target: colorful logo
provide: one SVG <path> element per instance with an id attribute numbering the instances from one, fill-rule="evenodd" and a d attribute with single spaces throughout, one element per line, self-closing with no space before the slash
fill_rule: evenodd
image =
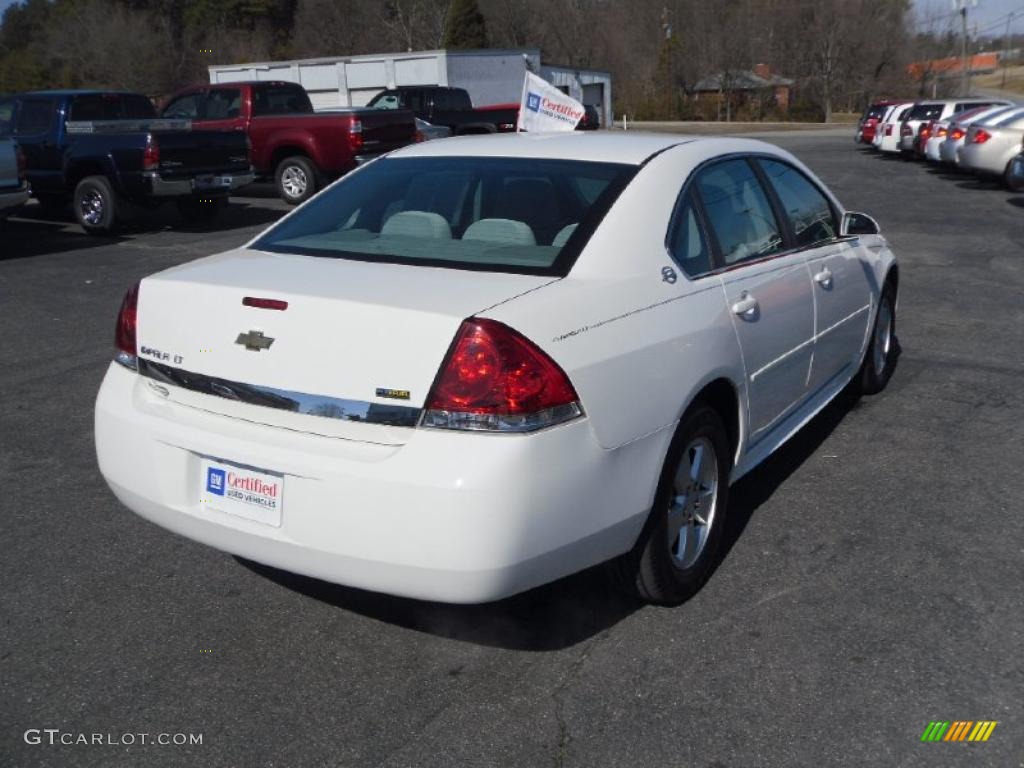
<path id="1" fill-rule="evenodd" d="M 213 494 L 223 496 L 225 492 L 225 471 L 211 467 L 208 468 L 207 485 L 207 491 Z"/>
<path id="2" fill-rule="evenodd" d="M 539 112 L 541 101 L 541 97 L 538 93 L 528 92 L 527 97 L 527 107 L 530 111 Z"/>
<path id="3" fill-rule="evenodd" d="M 932 721 L 928 725 L 921 736 L 921 742 L 953 741 L 958 742 L 966 741 L 975 742 L 988 741 L 998 721 Z"/>

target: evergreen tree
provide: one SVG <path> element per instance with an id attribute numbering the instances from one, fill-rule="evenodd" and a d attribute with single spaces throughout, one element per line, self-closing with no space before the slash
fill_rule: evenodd
<path id="1" fill-rule="evenodd" d="M 451 5 L 447 16 L 444 47 L 450 49 L 480 49 L 488 47 L 485 20 L 480 10 L 476 0 L 454 0 Z"/>

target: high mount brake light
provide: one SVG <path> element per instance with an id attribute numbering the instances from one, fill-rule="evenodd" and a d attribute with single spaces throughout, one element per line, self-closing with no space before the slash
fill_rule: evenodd
<path id="1" fill-rule="evenodd" d="M 542 350 L 516 331 L 494 320 L 471 318 L 463 322 L 426 400 L 421 426 L 448 429 L 500 432 L 528 432 L 547 427 L 578 417 L 583 413 L 578 396 L 564 371 Z"/>
<path id="2" fill-rule="evenodd" d="M 116 362 L 121 364 L 133 370 L 137 370 L 137 340 L 136 336 L 138 296 L 140 284 L 136 282 L 125 294 L 118 316 L 115 330 Z"/>

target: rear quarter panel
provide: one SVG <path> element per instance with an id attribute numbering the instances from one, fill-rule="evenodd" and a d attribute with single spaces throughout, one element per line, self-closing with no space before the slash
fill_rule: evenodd
<path id="1" fill-rule="evenodd" d="M 492 309 L 484 313 L 523 332 L 564 368 L 575 386 L 599 444 L 611 450 L 673 425 L 706 384 L 719 377 L 731 382 L 741 404 L 746 402 L 743 365 L 720 279 L 712 275 L 690 282 L 665 250 L 665 239 L 678 194 L 691 169 L 708 157 L 698 143 L 673 147 L 652 160 L 639 172 L 600 225 L 567 278 Z M 765 144 L 736 140 L 736 151 L 763 151 Z M 678 274 L 674 284 L 663 279 L 662 268 L 670 267 Z M 745 415 L 740 411 L 741 434 L 745 434 Z"/>
<path id="2" fill-rule="evenodd" d="M 349 118 L 340 116 L 320 115 L 255 116 L 250 123 L 249 134 L 253 147 L 253 158 L 256 169 L 263 173 L 270 173 L 279 158 L 289 150 L 308 156 L 321 171 L 336 173 L 350 170 L 354 165 L 354 157 L 348 144 Z"/>

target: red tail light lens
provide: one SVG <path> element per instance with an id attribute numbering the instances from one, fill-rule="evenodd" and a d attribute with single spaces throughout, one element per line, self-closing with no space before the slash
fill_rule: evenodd
<path id="1" fill-rule="evenodd" d="M 139 283 L 135 283 L 125 294 L 118 316 L 115 331 L 115 345 L 117 352 L 115 360 L 133 370 L 137 370 L 137 343 L 136 336 Z"/>
<path id="2" fill-rule="evenodd" d="M 982 129 L 978 129 L 971 139 L 972 143 L 978 144 L 982 144 L 986 142 L 991 138 L 991 134 Z"/>
<path id="3" fill-rule="evenodd" d="M 885 127 L 885 135 L 887 136 L 891 136 L 893 131 L 893 125 L 889 124 L 888 123 Z"/>
<path id="4" fill-rule="evenodd" d="M 159 145 L 155 137 L 150 134 L 147 139 L 143 157 L 143 169 L 147 171 L 154 171 L 159 169 L 160 165 L 160 154 Z"/>
<path id="5" fill-rule="evenodd" d="M 950 134 L 950 138 L 956 141 L 963 139 L 965 135 L 965 131 L 959 128 L 955 128 Z"/>
<path id="6" fill-rule="evenodd" d="M 921 139 L 926 139 L 931 136 L 932 130 L 931 124 L 922 124 L 919 129 L 919 133 L 918 134 Z"/>
<path id="7" fill-rule="evenodd" d="M 947 137 L 948 133 L 948 128 L 939 126 L 935 132 L 935 137 L 940 138 Z"/>
<path id="8" fill-rule="evenodd" d="M 421 425 L 438 428 L 502 432 L 529 432 L 573 419 L 582 414 L 578 396 L 565 373 L 548 355 L 516 331 L 494 320 L 474 318 L 463 322 L 427 398 Z"/>
<path id="9" fill-rule="evenodd" d="M 353 120 L 349 128 L 348 138 L 349 146 L 354 155 L 362 151 L 364 144 L 363 133 L 363 126 L 360 120 Z"/>

